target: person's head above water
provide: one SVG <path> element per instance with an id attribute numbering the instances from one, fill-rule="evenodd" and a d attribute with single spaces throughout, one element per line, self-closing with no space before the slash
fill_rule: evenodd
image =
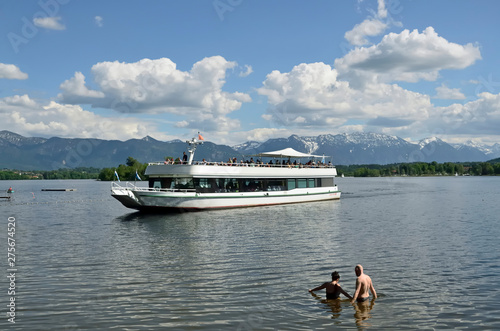
<path id="1" fill-rule="evenodd" d="M 358 277 L 363 274 L 363 269 L 362 265 L 358 264 L 357 266 L 356 264 L 355 271 L 355 272 Z"/>
<path id="2" fill-rule="evenodd" d="M 337 271 L 333 271 L 335 272 L 332 272 L 331 277 L 332 275 L 332 281 L 339 280 L 340 278 L 340 276 L 338 272 Z"/>

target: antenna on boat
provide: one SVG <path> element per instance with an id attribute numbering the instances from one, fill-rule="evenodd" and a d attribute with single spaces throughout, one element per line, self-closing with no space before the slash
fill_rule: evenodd
<path id="1" fill-rule="evenodd" d="M 188 163 L 186 164 L 191 165 L 193 160 L 195 151 L 197 147 L 197 145 L 202 144 L 203 144 L 203 138 L 198 131 L 198 138 L 197 140 L 194 136 L 191 140 L 187 140 L 186 143 L 189 145 L 188 150 L 189 156 Z"/>

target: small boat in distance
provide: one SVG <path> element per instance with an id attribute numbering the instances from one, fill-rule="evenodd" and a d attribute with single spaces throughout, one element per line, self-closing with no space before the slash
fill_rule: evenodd
<path id="1" fill-rule="evenodd" d="M 324 156 L 301 153 L 290 148 L 253 155 L 258 161 L 234 163 L 236 162 L 197 162 L 193 161 L 196 147 L 204 142 L 199 139 L 193 138 L 185 142 L 189 145 L 189 159 L 184 162 L 175 163 L 171 161 L 155 162 L 149 163 L 145 173 L 149 178 L 148 187 L 140 187 L 128 181 L 125 185 L 116 182 L 112 182 L 111 195 L 127 207 L 143 211 L 193 211 L 296 203 L 340 199 L 341 192 L 334 183 L 334 178 L 337 174 L 336 168 L 330 162 L 326 164 Z M 306 164 L 291 162 L 291 159 L 310 159 Z M 264 158 L 271 159 L 269 162 L 263 163 Z"/>

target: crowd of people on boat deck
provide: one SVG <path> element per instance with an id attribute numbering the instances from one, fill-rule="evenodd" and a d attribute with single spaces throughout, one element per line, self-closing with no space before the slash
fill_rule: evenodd
<path id="1" fill-rule="evenodd" d="M 245 160 L 241 159 L 239 162 L 235 156 L 234 158 L 229 158 L 227 162 L 208 162 L 204 157 L 202 161 L 193 161 L 193 165 L 204 165 L 225 166 L 270 167 L 309 168 L 332 167 L 333 166 L 330 160 L 328 163 L 312 159 L 305 163 L 295 160 L 292 163 L 291 158 L 279 160 L 278 159 L 270 160 L 267 163 L 260 159 L 254 160 L 252 156 L 249 160 Z M 187 157 L 184 151 L 183 157 L 176 161 L 172 158 L 167 158 L 164 162 L 164 164 L 188 164 Z"/>

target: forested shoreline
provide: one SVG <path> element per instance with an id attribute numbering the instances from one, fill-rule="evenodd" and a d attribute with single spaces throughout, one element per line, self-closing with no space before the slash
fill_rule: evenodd
<path id="1" fill-rule="evenodd" d="M 456 175 L 475 176 L 491 176 L 500 175 L 500 162 L 491 162 L 476 162 L 454 163 L 450 162 L 442 163 L 433 162 L 429 163 L 422 162 L 393 164 L 389 165 L 355 165 L 343 166 L 341 165 L 336 167 L 339 175 L 358 177 L 379 177 L 402 176 L 452 176 Z"/>
<path id="2" fill-rule="evenodd" d="M 0 170 L 0 180 L 23 180 L 62 179 L 97 179 L 101 169 L 97 168 L 73 168 L 75 169 L 63 168 L 65 169 L 52 170 L 48 171 L 42 170 L 32 170 L 28 171 L 22 170 L 12 170 L 8 169 Z"/>

